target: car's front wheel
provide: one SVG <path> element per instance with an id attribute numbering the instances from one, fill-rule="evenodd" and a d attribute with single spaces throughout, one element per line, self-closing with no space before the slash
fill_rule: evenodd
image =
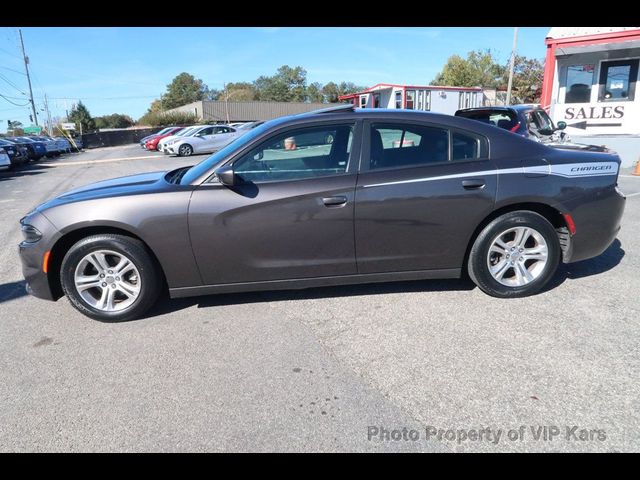
<path id="1" fill-rule="evenodd" d="M 557 233 L 549 221 L 539 214 L 529 211 L 513 211 L 496 218 L 481 231 L 470 250 L 468 265 L 469 275 L 476 285 L 487 294 L 497 297 L 506 298 L 524 297 L 537 293 L 551 278 L 555 272 L 560 261 L 561 249 Z"/>
<path id="2" fill-rule="evenodd" d="M 191 156 L 193 153 L 193 148 L 188 144 L 184 144 L 179 147 L 179 148 L 178 152 L 179 156 Z"/>
<path id="3" fill-rule="evenodd" d="M 159 269 L 142 242 L 128 236 L 109 234 L 100 234 L 84 238 L 71 247 L 63 259 L 60 273 L 61 285 L 72 306 L 82 313 L 96 320 L 112 322 L 131 320 L 144 314 L 157 300 L 162 284 Z"/>

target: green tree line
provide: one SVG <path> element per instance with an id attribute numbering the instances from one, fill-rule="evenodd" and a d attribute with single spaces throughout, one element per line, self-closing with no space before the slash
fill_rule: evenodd
<path id="1" fill-rule="evenodd" d="M 503 64 L 498 61 L 491 50 L 476 50 L 468 53 L 466 58 L 456 55 L 450 56 L 443 68 L 432 81 L 430 85 L 457 86 L 471 87 L 478 86 L 493 88 L 506 87 L 508 83 L 509 63 Z M 530 59 L 523 56 L 515 55 L 514 72 L 512 86 L 513 103 L 539 103 L 540 97 L 544 66 L 543 62 L 537 59 Z"/>
<path id="2" fill-rule="evenodd" d="M 360 91 L 367 88 L 350 82 L 307 83 L 307 70 L 300 66 L 283 65 L 271 76 L 263 75 L 251 82 L 232 82 L 225 84 L 223 89 L 212 89 L 201 80 L 186 72 L 179 73 L 167 86 L 165 93 L 151 103 L 146 113 L 138 120 L 138 124 L 163 125 L 169 120 L 180 123 L 181 117 L 168 119 L 163 112 L 192 102 L 204 100 L 301 102 L 328 103 L 338 102 L 339 96 Z M 509 65 L 499 62 L 492 50 L 476 50 L 468 52 L 466 59 L 458 55 L 451 55 L 441 70 L 430 83 L 434 85 L 501 88 L 507 85 Z M 515 60 L 512 92 L 515 103 L 535 103 L 539 101 L 543 74 L 543 63 L 539 60 L 516 55 Z M 134 120 L 127 115 L 116 113 L 100 117 L 92 117 L 86 107 L 80 101 L 69 114 L 68 121 L 76 123 L 76 128 L 88 132 L 101 128 L 125 128 L 135 124 Z"/>

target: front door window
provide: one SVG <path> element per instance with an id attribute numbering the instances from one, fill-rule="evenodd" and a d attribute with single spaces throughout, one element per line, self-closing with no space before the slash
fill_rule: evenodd
<path id="1" fill-rule="evenodd" d="M 293 130 L 275 136 L 252 150 L 234 163 L 234 171 L 243 181 L 257 183 L 272 181 L 294 180 L 342 174 L 346 172 L 350 155 L 353 132 L 353 124 L 345 124 L 316 127 L 310 127 Z"/>

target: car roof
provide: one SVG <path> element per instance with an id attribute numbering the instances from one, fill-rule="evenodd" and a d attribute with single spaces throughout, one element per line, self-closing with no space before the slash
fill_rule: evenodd
<path id="1" fill-rule="evenodd" d="M 427 122 L 432 122 L 446 126 L 455 127 L 457 126 L 471 130 L 483 130 L 483 124 L 473 120 L 448 114 L 402 109 L 366 108 L 347 108 L 343 105 L 342 108 L 326 109 L 319 110 L 277 118 L 269 121 L 270 126 L 284 125 L 302 123 L 321 120 L 328 120 L 333 121 L 342 119 L 347 120 L 365 120 L 390 121 L 401 120 Z M 496 128 L 491 125 L 491 129 Z"/>
<path id="2" fill-rule="evenodd" d="M 488 106 L 459 109 L 458 112 L 488 111 L 511 111 L 509 110 L 518 111 L 526 111 L 534 109 L 542 109 L 540 105 L 536 104 L 515 104 L 517 105 L 503 106 Z"/>

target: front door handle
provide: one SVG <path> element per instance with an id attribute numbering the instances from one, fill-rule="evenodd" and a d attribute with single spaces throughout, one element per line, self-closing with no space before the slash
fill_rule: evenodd
<path id="1" fill-rule="evenodd" d="M 323 201 L 324 205 L 328 207 L 335 207 L 345 205 L 347 202 L 347 197 L 343 196 L 333 196 L 331 197 L 323 197 L 322 201 Z"/>
<path id="2" fill-rule="evenodd" d="M 484 187 L 485 185 L 485 181 L 481 179 L 472 179 L 468 180 L 463 180 L 462 182 L 462 186 L 466 189 L 470 190 L 471 189 L 480 189 Z"/>

